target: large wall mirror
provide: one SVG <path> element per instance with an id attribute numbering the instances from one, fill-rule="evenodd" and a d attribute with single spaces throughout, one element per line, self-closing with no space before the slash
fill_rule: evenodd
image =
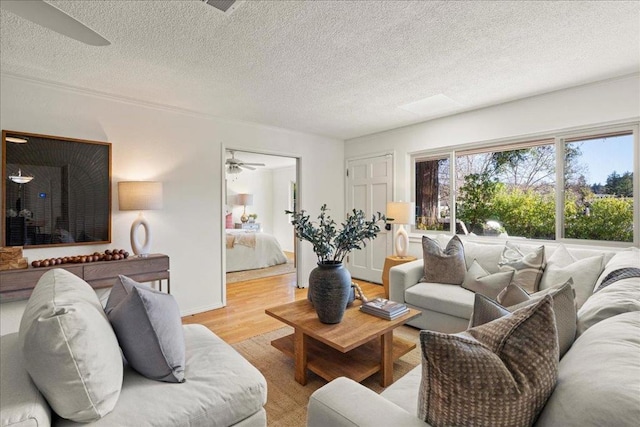
<path id="1" fill-rule="evenodd" d="M 3 238 L 1 244 L 8 246 L 38 247 L 50 245 L 70 245 L 111 243 L 111 144 L 107 143 L 2 130 L 2 165 L 3 182 L 2 187 L 2 222 Z"/>

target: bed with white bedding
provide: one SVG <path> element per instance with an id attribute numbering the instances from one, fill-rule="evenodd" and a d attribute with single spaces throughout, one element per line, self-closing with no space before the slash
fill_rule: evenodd
<path id="1" fill-rule="evenodd" d="M 248 232 L 244 230 L 226 229 L 226 273 L 231 272 L 263 268 L 286 263 L 287 259 L 282 250 L 280 245 L 273 235 L 260 232 Z"/>

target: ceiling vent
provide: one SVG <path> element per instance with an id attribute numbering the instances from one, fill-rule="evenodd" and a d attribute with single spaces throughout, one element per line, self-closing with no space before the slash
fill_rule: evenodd
<path id="1" fill-rule="evenodd" d="M 202 0 L 202 1 L 220 11 L 228 15 L 232 13 L 237 9 L 240 4 L 244 3 L 244 0 Z"/>

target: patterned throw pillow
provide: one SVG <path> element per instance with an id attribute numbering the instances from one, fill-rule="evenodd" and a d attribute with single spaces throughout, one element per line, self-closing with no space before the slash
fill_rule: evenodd
<path id="1" fill-rule="evenodd" d="M 434 426 L 477 426 L 508 427 L 532 425 L 556 384 L 558 372 L 558 343 L 551 297 L 547 296 L 540 301 L 499 319 L 461 333 L 452 335 L 430 331 L 422 331 L 420 336 L 423 355 L 422 374 L 418 404 L 418 417 Z"/>
<path id="2" fill-rule="evenodd" d="M 507 241 L 499 262 L 500 269 L 503 271 L 514 271 L 514 275 L 511 283 L 518 285 L 530 293 L 536 292 L 544 270 L 545 262 L 545 255 L 544 246 L 540 246 L 532 252 L 526 255 L 522 252 L 518 246 Z"/>
<path id="3" fill-rule="evenodd" d="M 495 300 L 500 292 L 509 285 L 515 272 L 511 271 L 500 272 L 492 274 L 488 273 L 475 259 L 466 274 L 463 282 L 462 287 Z"/>
<path id="4" fill-rule="evenodd" d="M 562 285 L 554 287 L 529 295 L 516 285 L 510 284 L 498 297 L 498 303 L 476 299 L 472 319 L 473 324 L 469 327 L 477 326 L 498 318 L 490 316 L 497 311 L 495 305 L 508 312 L 512 312 L 522 307 L 535 303 L 548 294 L 552 297 L 559 343 L 559 353 L 560 359 L 572 345 L 576 337 L 577 321 L 576 308 L 574 298 L 573 281 L 570 279 Z M 478 312 L 477 317 L 475 312 L 476 308 Z"/>
<path id="5" fill-rule="evenodd" d="M 458 236 L 453 236 L 443 251 L 437 241 L 426 236 L 422 236 L 423 255 L 424 261 L 423 265 L 424 271 L 424 276 L 420 282 L 432 282 L 437 283 L 461 285 L 464 280 L 466 272 L 466 268 L 463 245 Z"/>

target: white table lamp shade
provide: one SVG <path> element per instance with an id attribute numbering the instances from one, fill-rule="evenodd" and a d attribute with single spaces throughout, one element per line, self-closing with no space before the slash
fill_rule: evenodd
<path id="1" fill-rule="evenodd" d="M 163 208 L 163 191 L 162 182 L 150 181 L 123 181 L 118 183 L 118 198 L 120 210 L 158 210 Z"/>
<path id="2" fill-rule="evenodd" d="M 251 194 L 246 194 L 242 193 L 244 194 L 238 194 L 237 197 L 237 203 L 238 205 L 247 206 L 251 206 L 253 203 L 253 195 Z"/>
<path id="3" fill-rule="evenodd" d="M 412 202 L 388 202 L 386 216 L 388 218 L 388 222 L 394 224 L 399 224 L 399 226 L 394 237 L 396 257 L 404 257 L 408 256 L 409 240 L 408 234 L 402 225 L 407 224 L 415 224 L 415 204 Z"/>
<path id="4" fill-rule="evenodd" d="M 150 248 L 152 240 L 152 235 L 150 225 L 142 213 L 143 210 L 155 210 L 162 209 L 163 203 L 163 198 L 162 183 L 154 181 L 123 181 L 118 183 L 118 198 L 120 210 L 137 210 L 141 211 L 139 215 L 133 223 L 131 229 L 130 235 L 131 245 L 134 254 L 144 257 L 150 253 Z M 138 238 L 138 229 L 142 226 L 145 230 L 145 239 L 142 243 Z"/>

